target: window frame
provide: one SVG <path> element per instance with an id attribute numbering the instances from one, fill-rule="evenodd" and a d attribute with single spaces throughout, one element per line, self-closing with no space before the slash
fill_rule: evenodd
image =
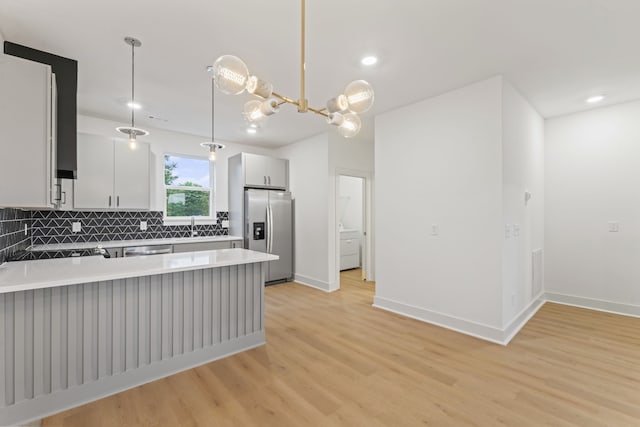
<path id="1" fill-rule="evenodd" d="M 209 193 L 209 216 L 194 216 L 196 224 L 217 224 L 217 214 L 215 208 L 216 204 L 215 177 L 215 161 L 211 161 L 207 156 L 203 156 L 173 152 L 163 152 L 162 157 L 161 177 L 163 196 L 163 221 L 164 225 L 187 225 L 191 223 L 191 216 L 167 216 L 167 190 L 172 189 L 188 191 L 200 191 Z M 206 160 L 209 164 L 209 187 L 195 187 L 171 185 L 167 185 L 165 181 L 165 156 L 201 160 Z"/>

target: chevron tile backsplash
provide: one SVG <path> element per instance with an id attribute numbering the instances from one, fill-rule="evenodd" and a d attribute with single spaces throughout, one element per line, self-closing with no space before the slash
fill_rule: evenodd
<path id="1" fill-rule="evenodd" d="M 137 211 L 127 212 L 41 211 L 32 211 L 32 245 L 123 240 L 151 239 L 191 237 L 191 229 L 190 225 L 168 226 L 163 225 L 163 212 L 141 212 Z M 216 224 L 198 225 L 194 227 L 199 236 L 221 236 L 228 235 L 228 228 L 223 228 L 221 222 L 228 219 L 228 212 L 217 212 Z M 82 232 L 72 233 L 72 222 L 81 222 Z M 140 221 L 147 221 L 147 231 L 140 231 Z"/>
<path id="2" fill-rule="evenodd" d="M 23 210 L 6 208 L 8 209 L 0 209 L 0 265 L 8 259 L 12 259 L 14 254 L 22 252 L 31 245 L 31 213 Z M 27 228 L 27 233 L 25 236 L 25 225 Z"/>
<path id="3" fill-rule="evenodd" d="M 38 258 L 32 254 L 25 255 L 23 252 L 32 245 L 40 245 L 66 243 L 89 242 L 190 237 L 192 228 L 188 225 L 172 226 L 163 226 L 163 212 L 91 212 L 69 211 L 30 211 L 8 208 L 0 208 L 0 264 L 9 260 Z M 228 220 L 228 212 L 217 212 L 215 224 L 198 225 L 194 227 L 199 236 L 228 236 L 228 228 L 222 227 L 222 220 Z M 72 232 L 72 222 L 80 222 L 83 230 L 77 233 Z M 140 221 L 147 221 L 147 231 L 140 231 Z M 37 256 L 52 257 L 43 252 Z M 70 256 L 61 252 L 56 256 Z M 25 236 L 25 225 L 27 232 Z"/>

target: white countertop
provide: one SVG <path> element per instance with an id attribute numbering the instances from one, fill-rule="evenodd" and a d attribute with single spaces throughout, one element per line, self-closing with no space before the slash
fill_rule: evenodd
<path id="1" fill-rule="evenodd" d="M 122 240 L 98 242 L 84 242 L 57 244 L 35 245 L 30 248 L 30 251 L 35 252 L 54 251 L 73 250 L 92 249 L 100 245 L 104 248 L 119 248 L 137 246 L 142 246 L 165 245 L 191 243 L 217 242 L 234 241 L 242 240 L 242 237 L 232 236 L 206 236 L 204 237 L 194 237 L 178 238 L 156 239 Z"/>
<path id="2" fill-rule="evenodd" d="M 237 248 L 227 249 L 125 258 L 116 258 L 106 259 L 100 256 L 64 258 L 28 261 L 10 262 L 0 265 L 0 294 L 19 291 L 47 288 L 102 281 L 211 268 L 271 261 L 279 259 L 276 255 Z"/>

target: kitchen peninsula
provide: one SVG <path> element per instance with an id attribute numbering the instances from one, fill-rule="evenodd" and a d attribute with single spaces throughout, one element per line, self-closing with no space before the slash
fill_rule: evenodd
<path id="1" fill-rule="evenodd" d="M 0 266 L 0 425 L 11 425 L 36 419 L 226 356 L 264 344 L 264 295 L 265 263 L 277 259 L 274 255 L 242 249 L 222 249 L 131 258 L 105 259 L 99 256 L 14 262 Z"/>

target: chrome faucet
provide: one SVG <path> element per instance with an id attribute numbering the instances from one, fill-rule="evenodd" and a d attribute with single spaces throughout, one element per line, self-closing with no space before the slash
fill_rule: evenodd
<path id="1" fill-rule="evenodd" d="M 194 237 L 198 235 L 198 233 L 199 232 L 195 231 L 195 218 L 193 215 L 191 218 L 191 237 Z"/>

